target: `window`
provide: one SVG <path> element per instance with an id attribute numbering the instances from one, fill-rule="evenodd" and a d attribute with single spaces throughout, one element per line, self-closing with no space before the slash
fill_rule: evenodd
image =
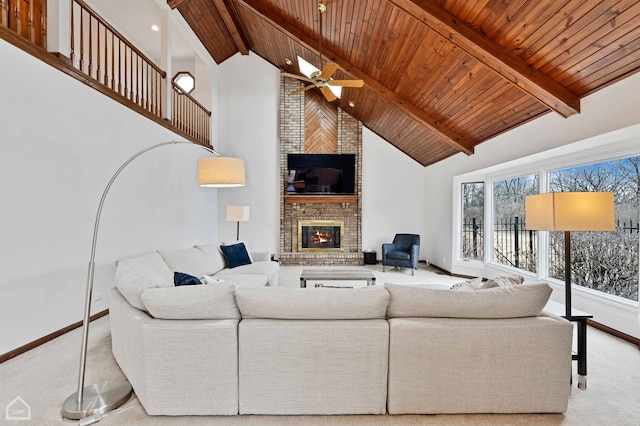
<path id="1" fill-rule="evenodd" d="M 529 175 L 493 182 L 493 260 L 498 263 L 532 272 L 536 272 L 536 231 L 526 231 L 525 220 L 525 196 L 538 193 L 538 175 Z"/>
<path id="2" fill-rule="evenodd" d="M 549 187 L 551 192 L 584 191 L 605 191 L 614 193 L 616 222 L 616 232 L 571 232 L 571 251 L 572 283 L 609 294 L 636 301 L 638 297 L 640 231 L 639 227 L 640 215 L 640 156 L 551 171 L 549 178 Z M 548 251 L 549 267 L 549 277 L 564 280 L 564 240 L 562 232 L 552 232 L 550 236 Z"/>
<path id="3" fill-rule="evenodd" d="M 172 80 L 173 84 L 179 88 L 182 92 L 186 94 L 190 94 L 194 90 L 195 86 L 195 80 L 193 76 L 189 72 L 185 71 L 180 72 L 176 73 Z"/>
<path id="4" fill-rule="evenodd" d="M 463 259 L 484 260 L 484 183 L 462 183 L 462 227 L 461 256 Z"/>

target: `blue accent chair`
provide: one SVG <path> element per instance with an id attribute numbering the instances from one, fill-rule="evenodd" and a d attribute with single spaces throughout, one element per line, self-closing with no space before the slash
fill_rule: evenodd
<path id="1" fill-rule="evenodd" d="M 411 268 L 412 276 L 417 268 L 419 259 L 420 240 L 420 236 L 415 234 L 396 234 L 392 243 L 386 243 L 382 244 L 382 257 L 383 273 L 386 269 L 386 266 L 393 266 L 398 267 Z"/>

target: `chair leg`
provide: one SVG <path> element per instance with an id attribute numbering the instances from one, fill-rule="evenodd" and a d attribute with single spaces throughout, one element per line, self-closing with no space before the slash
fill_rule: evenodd
<path id="1" fill-rule="evenodd" d="M 383 263 L 382 267 L 383 265 L 383 272 L 387 271 L 386 270 L 386 265 Z"/>
<path id="2" fill-rule="evenodd" d="M 413 268 L 411 268 L 411 275 L 414 276 L 414 273 L 415 269 Z"/>

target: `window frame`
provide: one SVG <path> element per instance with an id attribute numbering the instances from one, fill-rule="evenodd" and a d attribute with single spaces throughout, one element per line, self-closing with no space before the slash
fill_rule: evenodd
<path id="1" fill-rule="evenodd" d="M 484 182 L 484 198 L 485 206 L 484 229 L 485 237 L 494 233 L 493 194 L 493 182 L 533 174 L 538 174 L 539 193 L 547 193 L 549 186 L 549 176 L 551 171 L 565 168 L 578 167 L 640 155 L 640 124 L 630 127 L 573 143 L 498 165 L 453 177 L 453 215 L 456 219 L 453 234 L 452 273 L 457 269 L 468 271 L 477 271 L 477 276 L 484 276 L 487 269 L 510 274 L 515 273 L 547 283 L 558 289 L 564 289 L 564 281 L 549 277 L 548 268 L 548 258 L 549 232 L 538 231 L 538 253 L 535 273 L 495 262 L 491 238 L 485 238 L 485 257 L 484 261 L 462 258 L 462 187 L 463 183 Z M 634 313 L 640 312 L 640 297 L 635 301 L 573 284 L 572 291 L 586 298 L 607 304 Z"/>

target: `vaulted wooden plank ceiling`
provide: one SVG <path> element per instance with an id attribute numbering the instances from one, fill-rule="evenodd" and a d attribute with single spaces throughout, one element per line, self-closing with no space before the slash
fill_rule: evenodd
<path id="1" fill-rule="evenodd" d="M 338 106 L 359 120 L 368 128 L 426 167 L 460 152 L 471 155 L 475 146 L 499 134 L 549 112 L 569 117 L 580 112 L 580 98 L 640 70 L 640 0 L 324 0 L 323 31 L 319 34 L 318 0 L 167 0 L 170 7 L 178 9 L 218 64 L 237 53 L 254 52 L 284 72 L 300 74 L 295 56 L 300 56 L 321 69 L 328 60 L 340 65 L 334 79 L 364 79 L 364 88 L 344 88 Z M 320 36 L 322 40 L 322 63 L 318 55 Z"/>

